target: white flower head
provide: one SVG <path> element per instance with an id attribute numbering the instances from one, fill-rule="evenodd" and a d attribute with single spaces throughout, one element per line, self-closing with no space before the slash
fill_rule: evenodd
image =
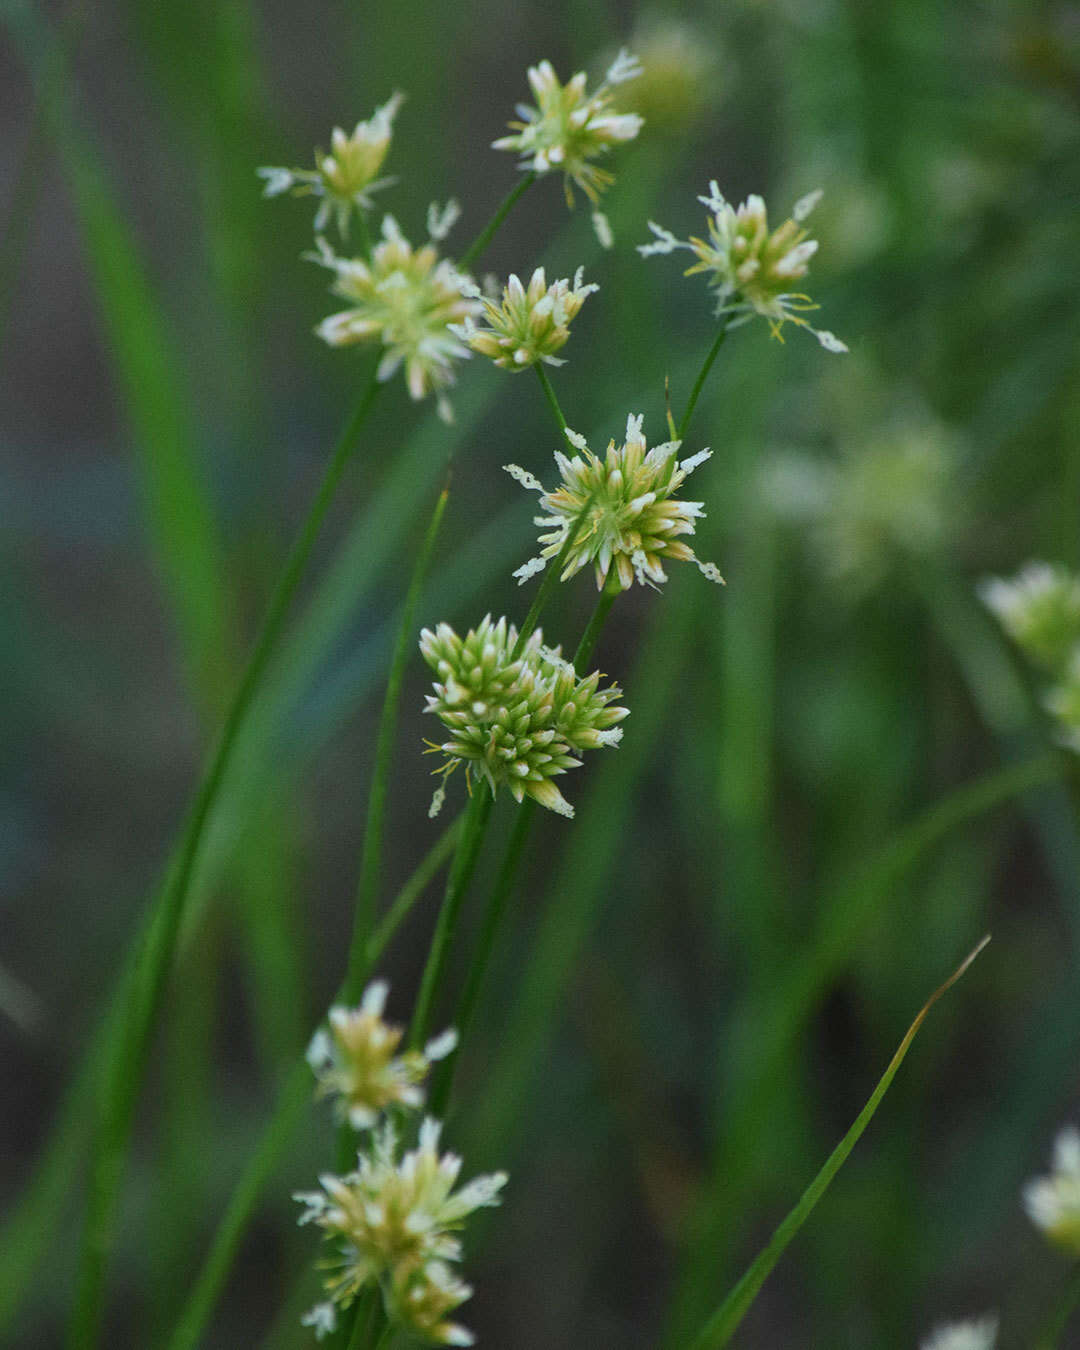
<path id="1" fill-rule="evenodd" d="M 572 281 L 563 278 L 548 285 L 544 268 L 538 267 L 525 287 L 515 273 L 511 275 L 498 301 L 485 297 L 478 291 L 473 294 L 482 308 L 482 327 L 469 318 L 455 330 L 473 351 L 490 358 L 501 368 L 519 372 L 541 361 L 553 365 L 564 364 L 555 354 L 570 338 L 569 326 L 590 294 L 598 289 L 596 284 L 584 284 L 582 267 L 578 269 Z"/>
<path id="2" fill-rule="evenodd" d="M 830 331 L 814 329 L 804 315 L 818 306 L 796 286 L 807 275 L 809 263 L 819 247 L 801 224 L 820 199 L 820 191 L 805 195 L 796 205 L 794 215 L 772 232 L 769 228 L 765 201 L 753 194 L 736 208 L 726 201 L 714 180 L 707 194 L 698 198 L 709 210 L 708 241 L 692 236 L 684 242 L 655 222 L 648 222 L 655 239 L 637 249 L 644 257 L 687 248 L 699 259 L 685 273 L 706 273 L 717 298 L 717 316 L 725 317 L 729 327 L 748 321 L 756 314 L 767 318 L 774 336 L 782 338 L 782 327 L 787 321 L 811 331 L 825 350 L 837 353 L 847 352 L 847 346 Z"/>
<path id="3" fill-rule="evenodd" d="M 636 76 L 640 69 L 634 57 L 623 50 L 611 65 L 604 82 L 590 94 L 585 73 L 578 72 L 563 86 L 547 59 L 528 69 L 528 79 L 536 101 L 535 106 L 518 105 L 520 120 L 509 123 L 515 133 L 496 140 L 493 147 L 520 152 L 519 167 L 541 174 L 563 172 L 568 205 L 573 205 L 571 181 L 578 184 L 594 204 L 614 177 L 591 162 L 609 152 L 614 145 L 636 138 L 644 121 L 635 113 L 618 113 L 612 109 L 613 88 Z"/>
<path id="4" fill-rule="evenodd" d="M 315 332 L 333 347 L 377 340 L 386 349 L 378 370 L 378 379 L 387 380 L 402 366 L 411 398 L 418 400 L 433 392 L 439 396 L 439 414 L 448 419 L 450 411 L 441 392 L 454 382 L 454 362 L 470 357 L 469 350 L 457 335 L 456 327 L 481 311 L 472 282 L 448 260 L 440 259 L 432 243 L 415 250 L 389 214 L 382 222 L 382 237 L 369 259 L 338 257 L 321 238 L 318 252 L 308 257 L 336 273 L 332 292 L 350 302 L 350 307 L 326 318 Z"/>
<path id="5" fill-rule="evenodd" d="M 1023 1191 L 1024 1206 L 1033 1223 L 1043 1230 L 1049 1241 L 1076 1256 L 1080 1256 L 1080 1130 L 1073 1126 L 1067 1126 L 1060 1131 L 1055 1142 L 1051 1175 L 1033 1180 L 1026 1185 Z"/>
<path id="6" fill-rule="evenodd" d="M 420 652 L 437 677 L 424 711 L 436 714 L 450 734 L 447 740 L 429 747 L 447 758 L 438 772 L 446 776 L 463 762 L 467 772 L 485 781 L 493 793 L 504 784 L 519 803 L 526 796 L 557 813 L 572 817 L 573 809 L 552 780 L 582 763 L 577 756 L 585 751 L 616 744 L 615 725 L 628 715 L 628 709 L 612 705 L 622 692 L 615 684 L 601 689 L 599 671 L 581 679 L 559 650 L 544 647 L 541 630 L 535 630 L 516 655 L 518 632 L 505 618 L 493 623 L 490 614 L 462 640 L 447 623 L 421 633 Z"/>
<path id="7" fill-rule="evenodd" d="M 931 1336 L 922 1342 L 921 1350 L 992 1350 L 996 1340 L 998 1325 L 997 1316 L 987 1316 L 980 1319 L 944 1325 L 936 1329 Z"/>
<path id="8" fill-rule="evenodd" d="M 316 1031 L 306 1055 L 317 1081 L 317 1097 L 334 1097 L 337 1115 L 358 1131 L 373 1128 L 382 1112 L 392 1106 L 419 1109 L 425 1099 L 420 1086 L 427 1075 L 432 1061 L 447 1057 L 456 1046 L 456 1033 L 451 1029 L 428 1043 L 422 1052 L 414 1049 L 397 1054 L 404 1030 L 382 1020 L 389 986 L 381 980 L 368 985 L 357 1008 L 331 1007 L 327 1027 Z"/>
<path id="9" fill-rule="evenodd" d="M 1008 634 L 1031 660 L 1051 671 L 1061 671 L 1080 639 L 1080 578 L 1063 566 L 1034 561 L 1025 564 L 1013 579 L 987 578 L 979 586 L 979 596 Z"/>
<path id="10" fill-rule="evenodd" d="M 438 1151 L 441 1124 L 430 1118 L 421 1123 L 418 1146 L 399 1157 L 398 1138 L 390 1122 L 374 1133 L 369 1148 L 359 1154 L 357 1170 L 343 1176 L 327 1174 L 320 1177 L 320 1190 L 293 1196 L 305 1207 L 299 1222 L 313 1223 L 322 1230 L 329 1249 L 323 1265 L 328 1272 L 324 1286 L 332 1304 L 347 1308 L 365 1287 L 379 1280 L 391 1291 L 390 1306 L 400 1320 L 420 1330 L 425 1324 L 447 1344 L 466 1344 L 467 1332 L 446 1322 L 446 1316 L 472 1292 L 449 1271 L 449 1264 L 461 1260 L 461 1245 L 457 1235 L 475 1209 L 499 1204 L 505 1173 L 485 1175 L 456 1190 L 462 1159 Z M 307 1315 L 330 1321 L 322 1306 Z"/>
<path id="11" fill-rule="evenodd" d="M 358 123 L 350 135 L 337 126 L 332 132 L 330 153 L 315 150 L 315 170 L 261 168 L 256 171 L 265 181 L 264 196 L 273 197 L 288 192 L 296 196 L 310 195 L 320 199 L 314 227 L 317 234 L 325 229 L 333 215 L 342 238 L 346 236 L 352 213 L 371 209 L 371 194 L 395 181 L 377 176 L 389 150 L 394 118 L 403 100 L 401 93 L 395 93 L 386 103 L 378 107 L 370 119 Z"/>
<path id="12" fill-rule="evenodd" d="M 572 534 L 561 577 L 564 581 L 591 563 L 599 589 L 609 580 L 623 590 L 637 583 L 657 587 L 667 579 L 663 564 L 669 561 L 693 561 L 710 580 L 723 581 L 714 565 L 700 562 L 683 537 L 694 533 L 696 520 L 704 515 L 704 502 L 682 500 L 676 494 L 688 476 L 712 455 L 708 449 L 680 461 L 677 456 L 681 443 L 673 440 L 648 448 L 642 429 L 643 416 L 628 416 L 624 443 L 617 447 L 611 440 L 604 460 L 594 454 L 580 434 L 567 430 L 567 441 L 579 453 L 570 458 L 558 451 L 554 457 L 562 478 L 558 488 L 549 492 L 535 478 L 526 483 L 511 465 L 509 470 L 523 485 L 541 493 L 540 505 L 548 514 L 539 517 L 541 552 L 513 573 L 523 583 L 559 554 Z"/>

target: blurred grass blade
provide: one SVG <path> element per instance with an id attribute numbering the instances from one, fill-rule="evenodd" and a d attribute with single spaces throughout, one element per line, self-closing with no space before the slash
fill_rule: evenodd
<path id="1" fill-rule="evenodd" d="M 874 1091 L 856 1120 L 797 1203 L 782 1222 L 769 1242 L 692 1343 L 691 1350 L 720 1350 L 729 1343 L 764 1283 L 835 1177 L 876 1112 L 929 1011 L 948 989 L 960 979 L 991 939 L 987 934 L 942 985 L 930 996 L 913 1021 Z"/>

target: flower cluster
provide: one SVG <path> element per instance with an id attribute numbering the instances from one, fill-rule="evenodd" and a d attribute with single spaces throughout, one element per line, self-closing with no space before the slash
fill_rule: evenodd
<path id="1" fill-rule="evenodd" d="M 472 1292 L 452 1271 L 450 1264 L 461 1259 L 461 1245 L 455 1234 L 476 1209 L 498 1204 L 506 1176 L 502 1173 L 481 1176 L 455 1192 L 462 1159 L 438 1151 L 441 1124 L 429 1117 L 421 1126 L 418 1147 L 398 1158 L 399 1142 L 392 1124 L 386 1123 L 376 1132 L 370 1152 L 359 1154 L 357 1170 L 342 1176 L 328 1174 L 320 1177 L 320 1190 L 294 1196 L 304 1207 L 299 1223 L 316 1223 L 331 1246 L 324 1286 L 330 1299 L 308 1313 L 306 1321 L 322 1334 L 335 1330 L 337 1308 L 347 1308 L 367 1285 L 379 1282 L 392 1319 L 424 1338 L 440 1344 L 469 1345 L 473 1339 L 467 1330 L 447 1318 Z"/>
<path id="2" fill-rule="evenodd" d="M 580 453 L 571 459 L 559 451 L 554 455 L 563 481 L 550 493 L 533 475 L 515 464 L 503 467 L 526 488 L 541 493 L 541 506 L 549 513 L 535 520 L 546 531 L 539 536 L 542 552 L 513 573 L 523 583 L 559 554 L 572 534 L 561 578 L 565 581 L 589 563 L 594 566 L 598 589 L 610 579 L 620 589 L 628 589 L 636 582 L 655 585 L 667 581 L 663 561 L 693 561 L 710 580 L 723 581 L 714 564 L 700 562 L 689 545 L 678 537 L 695 533 L 695 520 L 703 516 L 704 503 L 679 499 L 675 495 L 689 474 L 712 455 L 708 448 L 680 462 L 675 458 L 682 442 L 671 440 L 648 449 L 642 430 L 643 415 L 628 416 L 624 443 L 617 447 L 611 440 L 604 460 L 592 453 L 581 435 L 567 429 L 567 439 Z"/>
<path id="3" fill-rule="evenodd" d="M 349 308 L 325 318 L 315 332 L 333 347 L 378 340 L 386 350 L 378 369 L 378 379 L 387 381 L 403 364 L 410 397 L 417 401 L 454 383 L 453 361 L 469 357 L 469 352 L 452 328 L 480 311 L 470 280 L 445 259 L 440 259 L 432 243 L 414 250 L 391 215 L 383 218 L 381 239 L 368 259 L 339 257 L 320 239 L 318 253 L 310 257 L 336 274 L 332 292 L 350 302 Z M 440 394 L 439 411 L 444 418 L 450 418 L 449 405 Z"/>
<path id="4" fill-rule="evenodd" d="M 988 578 L 980 584 L 979 595 L 1010 636 L 1031 660 L 1056 678 L 1044 698 L 1046 708 L 1059 724 L 1059 739 L 1069 748 L 1080 753 L 1080 578 L 1063 567 L 1032 561 L 1025 565 L 1014 579 Z"/>
<path id="5" fill-rule="evenodd" d="M 581 764 L 576 754 L 603 746 L 617 746 L 623 731 L 615 725 L 628 715 L 628 709 L 612 705 L 622 692 L 615 684 L 601 690 L 599 671 L 582 680 L 558 651 L 544 647 L 539 629 L 519 646 L 517 629 L 504 618 L 494 623 L 489 615 L 462 639 L 445 623 L 421 633 L 420 650 L 437 678 L 424 710 L 437 714 L 450 733 L 450 739 L 431 748 L 448 756 L 440 773 L 448 774 L 462 762 L 494 791 L 504 784 L 519 803 L 525 795 L 557 813 L 572 817 L 574 811 L 552 779 Z M 442 787 L 433 803 L 433 813 L 442 804 Z"/>
<path id="6" fill-rule="evenodd" d="M 420 1087 L 433 1062 L 451 1053 L 457 1042 L 456 1033 L 450 1029 L 428 1043 L 423 1051 L 411 1050 L 396 1054 L 405 1029 L 387 1024 L 382 1017 L 388 992 L 387 982 L 379 980 L 368 986 L 357 1008 L 332 1007 L 328 1013 L 328 1028 L 319 1028 L 311 1042 L 306 1055 L 317 1081 L 317 1097 L 335 1096 L 338 1115 L 358 1131 L 375 1126 L 379 1113 L 394 1105 L 418 1110 L 425 1101 Z"/>
<path id="7" fill-rule="evenodd" d="M 485 297 L 477 288 L 469 293 L 481 303 L 484 327 L 478 327 L 469 317 L 455 330 L 473 351 L 489 357 L 500 367 L 514 371 L 522 370 L 540 361 L 556 366 L 564 363 L 553 354 L 564 346 L 570 336 L 569 327 L 589 295 L 599 289 L 595 284 L 583 284 L 583 268 L 578 268 L 573 280 L 561 279 L 548 285 L 543 266 L 534 271 L 527 288 L 513 273 L 502 293 L 501 303 Z"/>
<path id="8" fill-rule="evenodd" d="M 377 108 L 369 120 L 359 122 L 350 136 L 337 126 L 332 133 L 330 154 L 315 150 L 315 171 L 269 167 L 259 168 L 256 173 L 265 180 L 264 196 L 272 197 L 288 193 L 298 196 L 311 195 L 321 198 L 314 225 L 316 232 L 323 231 L 333 214 L 340 234 L 345 237 L 353 210 L 362 211 L 371 208 L 371 194 L 392 183 L 394 179 L 377 177 L 388 152 L 391 140 L 393 120 L 403 100 L 401 94 L 395 93 L 388 102 Z"/>
<path id="9" fill-rule="evenodd" d="M 1049 1240 L 1075 1257 L 1080 1255 L 1080 1130 L 1070 1126 L 1060 1131 L 1055 1142 L 1052 1173 L 1048 1176 L 1038 1178 L 1028 1183 L 1023 1192 L 1024 1205 L 1030 1218 L 1046 1235 Z"/>
<path id="10" fill-rule="evenodd" d="M 780 337 L 784 322 L 807 328 L 829 352 L 847 352 L 847 346 L 830 331 L 813 329 L 804 314 L 818 307 L 808 296 L 792 288 L 807 275 L 809 259 L 817 252 L 818 244 L 801 225 L 821 198 L 820 191 L 805 195 L 794 207 L 793 216 L 773 231 L 769 230 L 766 205 L 760 196 L 752 195 L 736 208 L 726 201 L 714 180 L 707 195 L 698 198 L 709 210 L 708 241 L 693 236 L 684 242 L 655 222 L 648 222 L 655 240 L 637 248 L 642 255 L 667 254 L 682 248 L 693 252 L 698 260 L 684 274 L 706 273 L 717 298 L 716 316 L 725 316 L 729 328 L 751 320 L 756 313 L 768 319 L 774 336 Z"/>
<path id="11" fill-rule="evenodd" d="M 940 1326 L 922 1345 L 921 1350 L 993 1350 L 996 1340 L 998 1325 L 998 1319 L 994 1316 L 988 1316 L 975 1321 L 968 1321 Z"/>
<path id="12" fill-rule="evenodd" d="M 585 72 L 576 73 L 564 86 L 547 59 L 528 69 L 528 80 L 536 100 L 536 106 L 518 105 L 519 120 L 509 124 L 515 133 L 494 141 L 493 148 L 513 150 L 521 153 L 520 167 L 541 174 L 560 170 L 564 175 L 568 205 L 574 204 L 569 180 L 574 180 L 594 203 L 613 180 L 612 174 L 596 167 L 591 161 L 609 152 L 613 145 L 635 139 L 644 122 L 637 114 L 616 112 L 611 108 L 613 87 L 637 76 L 641 70 L 635 58 L 623 50 L 608 69 L 604 82 L 589 94 Z"/>

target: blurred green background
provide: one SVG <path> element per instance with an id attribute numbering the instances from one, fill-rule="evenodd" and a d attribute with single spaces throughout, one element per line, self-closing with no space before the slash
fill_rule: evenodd
<path id="1" fill-rule="evenodd" d="M 690 450 L 714 448 L 692 485 L 709 506 L 698 551 L 726 573 L 725 592 L 678 568 L 662 596 L 631 593 L 617 606 L 598 653 L 633 709 L 623 746 L 567 779 L 578 819 L 538 821 L 511 924 L 466 1054 L 447 1137 L 473 1170 L 508 1168 L 506 1204 L 469 1235 L 467 1321 L 489 1347 L 683 1346 L 800 1192 L 865 1100 L 918 1006 L 986 929 L 995 942 L 929 1022 L 869 1132 L 757 1303 L 737 1342 L 748 1347 L 911 1347 L 935 1321 L 997 1307 L 1020 1345 L 1065 1275 L 1021 1214 L 1018 1186 L 1045 1166 L 1053 1133 L 1080 1106 L 1080 838 L 1075 798 L 1062 774 L 1023 793 L 1051 739 L 1034 687 L 974 595 L 977 579 L 1039 557 L 1080 565 L 1080 215 L 1080 11 L 1068 4 L 732 0 L 724 5 L 505 4 L 359 6 L 228 0 L 57 8 L 4 1 L 0 72 L 0 427 L 2 443 L 0 950 L 0 1197 L 15 1205 L 135 933 L 286 548 L 370 362 L 361 350 L 328 350 L 310 332 L 331 307 L 325 275 L 298 257 L 311 244 L 308 203 L 260 200 L 256 165 L 297 164 L 398 89 L 407 93 L 387 167 L 401 181 L 378 200 L 417 241 L 429 200 L 458 196 L 465 216 L 446 248 L 463 247 L 515 180 L 514 157 L 492 151 L 537 59 L 595 74 L 628 42 L 650 72 L 621 99 L 648 119 L 640 140 L 611 159 L 611 253 L 552 179 L 531 190 L 485 257 L 482 270 L 570 274 L 580 262 L 598 284 L 553 377 L 570 424 L 603 445 L 635 411 L 661 440 L 665 376 L 680 409 L 715 328 L 704 289 L 671 259 L 638 259 L 651 217 L 684 236 L 705 226 L 696 196 L 713 177 L 731 200 L 761 191 L 778 224 L 798 196 L 822 186 L 809 290 L 852 355 L 833 357 L 796 331 L 781 345 L 757 322 L 729 338 L 701 404 Z M 532 504 L 499 468 L 510 459 L 549 479 L 552 432 L 537 386 L 475 360 L 461 370 L 451 430 L 394 382 L 378 407 L 222 799 L 153 1059 L 112 1274 L 111 1345 L 156 1346 L 168 1330 L 280 1080 L 342 977 L 378 700 L 411 558 L 452 453 L 452 499 L 421 617 L 468 627 L 489 610 L 521 620 L 528 602 L 508 573 L 533 552 Z M 315 1243 L 289 1199 L 333 1154 L 329 1115 L 315 1108 L 244 1246 L 207 1347 L 309 1344 L 296 1316 L 315 1297 Z M 434 840 L 419 663 L 406 687 L 392 796 L 385 896 Z M 80 1198 L 74 1186 L 10 1343 L 53 1347 L 71 1290 Z M 433 892 L 390 951 L 391 1013 L 406 1019 L 433 917 Z M 575 643 L 593 601 L 584 577 L 545 616 L 549 640 Z M 514 816 L 508 800 L 496 812 L 469 923 Z M 934 804 L 977 781 L 991 788 L 942 815 Z"/>

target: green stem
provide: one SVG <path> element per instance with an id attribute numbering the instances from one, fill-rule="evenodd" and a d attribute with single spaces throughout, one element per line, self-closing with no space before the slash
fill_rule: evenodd
<path id="1" fill-rule="evenodd" d="M 413 1048 L 421 1046 L 429 1033 L 433 1003 L 444 973 L 449 946 L 477 859 L 492 807 L 492 795 L 486 783 L 477 781 L 468 806 L 421 980 L 421 985 L 410 1026 L 408 1045 Z"/>
<path id="2" fill-rule="evenodd" d="M 71 1350 L 91 1350 L 99 1338 L 104 1301 L 104 1283 L 127 1147 L 153 1027 L 171 963 L 202 840 L 234 746 L 282 628 L 338 484 L 356 448 L 359 433 L 380 386 L 373 375 L 339 439 L 314 500 L 276 586 L 263 626 L 228 714 L 216 748 L 187 819 L 176 862 L 155 905 L 155 914 L 145 945 L 137 961 L 127 1011 L 107 1059 L 102 1108 L 94 1149 L 76 1299 L 66 1341 Z"/>
<path id="3" fill-rule="evenodd" d="M 459 261 L 462 268 L 470 266 L 485 250 L 496 232 L 519 199 L 536 180 L 537 174 L 533 171 L 529 171 L 516 183 L 497 208 L 491 220 L 477 236 L 461 257 Z"/>
<path id="4" fill-rule="evenodd" d="M 1060 1299 L 1034 1344 L 1034 1350 L 1056 1350 L 1073 1313 L 1080 1302 L 1080 1267 L 1076 1267 Z"/>
<path id="5" fill-rule="evenodd" d="M 311 1096 L 311 1074 L 305 1060 L 301 1059 L 290 1073 L 280 1091 L 272 1113 L 243 1173 L 235 1186 L 196 1281 L 177 1322 L 167 1350 L 195 1350 L 219 1298 L 258 1199 L 275 1172 L 295 1132 L 305 1116 Z M 461 816 L 448 827 L 402 887 L 381 924 L 368 939 L 364 948 L 362 978 L 372 969 L 396 931 L 451 852 L 457 840 L 462 820 Z"/>
<path id="6" fill-rule="evenodd" d="M 542 362 L 537 362 L 534 366 L 542 389 L 560 430 L 561 436 L 560 449 L 564 449 L 567 429 L 567 424 L 552 385 Z"/>
<path id="7" fill-rule="evenodd" d="M 347 974 L 344 987 L 344 1001 L 353 1002 L 359 998 L 366 966 L 366 947 L 374 917 L 380 870 L 388 784 L 396 733 L 402 685 L 409 654 L 412 649 L 412 632 L 422 587 L 448 498 L 448 489 L 444 488 L 438 499 L 415 564 L 401 615 L 380 720 L 354 909 L 354 919 Z"/>
<path id="8" fill-rule="evenodd" d="M 594 611 L 582 636 L 573 658 L 573 666 L 580 673 L 590 660 L 610 610 L 620 590 L 612 586 L 609 579 L 601 593 Z"/>
<path id="9" fill-rule="evenodd" d="M 871 1120 L 893 1080 L 926 1016 L 937 1001 L 966 971 L 990 939 L 986 935 L 953 973 L 927 1000 L 909 1028 L 873 1093 L 856 1120 L 797 1203 L 781 1223 L 766 1246 L 691 1344 L 691 1350 L 720 1350 L 729 1343 L 766 1280 L 833 1180 Z"/>
<path id="10" fill-rule="evenodd" d="M 726 321 L 718 332 L 712 344 L 696 379 L 684 414 L 678 428 L 677 436 L 678 440 L 685 440 L 693 413 L 706 380 L 727 335 L 727 326 Z"/>

